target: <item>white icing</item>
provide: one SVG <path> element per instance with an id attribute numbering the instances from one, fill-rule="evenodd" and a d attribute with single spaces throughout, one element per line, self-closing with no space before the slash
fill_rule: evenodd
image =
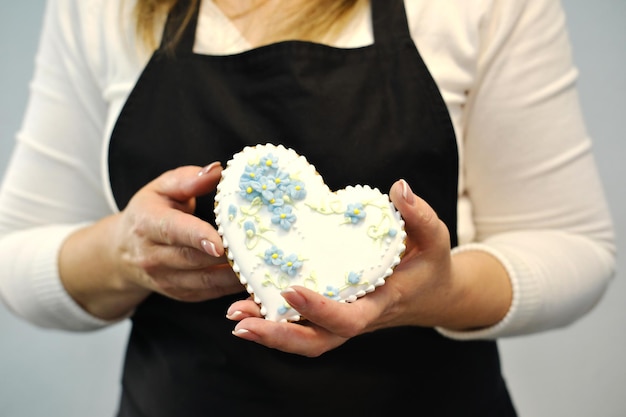
<path id="1" fill-rule="evenodd" d="M 340 301 L 352 302 L 383 284 L 398 263 L 405 248 L 404 222 L 385 194 L 368 186 L 351 186 L 333 193 L 327 187 L 313 165 L 293 150 L 278 146 L 267 144 L 246 148 L 227 163 L 217 188 L 215 211 L 218 229 L 230 260 L 242 283 L 261 307 L 261 313 L 268 319 L 276 321 L 294 321 L 300 319 L 299 313 L 286 304 L 279 292 L 292 285 L 302 285 Z M 276 204 L 276 199 L 264 200 L 267 196 L 282 198 L 284 204 Z M 267 206 L 278 207 L 278 212 L 274 212 Z M 249 176 L 241 179 L 246 172 L 254 172 Z M 261 176 L 260 171 L 264 166 L 267 171 Z M 305 195 L 301 188 L 294 188 L 297 184 L 304 187 Z M 263 192 L 262 198 L 254 189 Z M 265 162 L 267 156 L 271 156 L 270 162 Z M 267 190 L 277 184 L 276 190 Z"/>

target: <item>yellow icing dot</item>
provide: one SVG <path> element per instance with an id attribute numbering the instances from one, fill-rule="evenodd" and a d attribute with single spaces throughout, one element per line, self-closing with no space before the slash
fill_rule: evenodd
<path id="1" fill-rule="evenodd" d="M 277 253 L 273 253 L 272 256 L 273 259 L 277 259 L 278 258 L 278 254 Z"/>
<path id="2" fill-rule="evenodd" d="M 276 184 L 280 184 L 281 182 L 280 178 L 276 178 L 275 181 Z"/>
<path id="3" fill-rule="evenodd" d="M 286 214 L 282 213 L 281 213 L 280 217 L 281 219 L 285 219 L 286 218 Z"/>
<path id="4" fill-rule="evenodd" d="M 256 176 L 256 174 L 254 173 L 250 173 L 250 177 L 253 178 L 257 177 Z"/>
<path id="5" fill-rule="evenodd" d="M 249 194 L 253 192 L 253 188 L 249 186 L 249 187 L 246 188 L 246 192 Z"/>
<path id="6" fill-rule="evenodd" d="M 268 159 L 266 162 L 266 166 L 270 166 L 272 165 L 272 161 Z"/>
<path id="7" fill-rule="evenodd" d="M 295 185 L 295 189 L 298 191 L 301 190 L 301 186 L 297 185 L 296 187 Z"/>
<path id="8" fill-rule="evenodd" d="M 291 262 L 287 262 L 287 266 L 290 267 L 294 264 Z"/>
<path id="9" fill-rule="evenodd" d="M 275 203 L 275 199 L 273 197 L 269 202 L 271 203 L 269 204 L 274 204 Z"/>
<path id="10" fill-rule="evenodd" d="M 353 212 L 355 215 L 359 215 L 360 211 L 359 209 L 354 209 Z"/>
<path id="11" fill-rule="evenodd" d="M 264 184 L 262 187 L 263 190 L 266 190 L 267 188 L 266 184 L 265 186 Z"/>

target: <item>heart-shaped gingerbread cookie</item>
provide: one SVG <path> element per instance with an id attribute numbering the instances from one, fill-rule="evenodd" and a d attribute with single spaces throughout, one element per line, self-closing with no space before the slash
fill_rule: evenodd
<path id="1" fill-rule="evenodd" d="M 404 221 L 387 196 L 377 189 L 359 185 L 332 192 L 324 183 L 322 177 L 304 157 L 280 145 L 265 144 L 245 148 L 231 159 L 223 171 L 215 199 L 216 224 L 225 246 L 228 258 L 241 281 L 260 306 L 263 316 L 274 321 L 295 321 L 300 319 L 299 313 L 286 303 L 280 292 L 292 285 L 301 285 L 314 290 L 334 300 L 351 302 L 382 285 L 398 263 L 405 249 Z"/>

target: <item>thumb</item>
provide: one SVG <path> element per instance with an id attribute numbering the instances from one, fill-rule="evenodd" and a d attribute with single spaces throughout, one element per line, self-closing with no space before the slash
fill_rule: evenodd
<path id="1" fill-rule="evenodd" d="M 391 186 L 390 194 L 390 198 L 395 207 L 397 208 L 405 222 L 405 231 L 410 242 L 421 250 L 425 250 L 435 244 L 440 237 L 442 230 L 447 230 L 432 207 L 426 201 L 414 194 L 409 185 L 405 180 L 399 180 Z"/>

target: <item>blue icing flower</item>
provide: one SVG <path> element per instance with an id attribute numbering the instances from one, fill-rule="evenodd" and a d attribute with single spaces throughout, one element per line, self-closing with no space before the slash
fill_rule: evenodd
<path id="1" fill-rule="evenodd" d="M 294 200 L 303 200 L 306 196 L 306 191 L 304 182 L 295 180 L 297 181 L 292 181 L 287 185 L 286 189 L 286 193 Z"/>
<path id="2" fill-rule="evenodd" d="M 359 203 L 355 203 L 353 204 L 349 204 L 344 214 L 347 219 L 353 224 L 355 224 L 365 218 L 366 213 L 365 213 L 363 204 Z"/>
<path id="3" fill-rule="evenodd" d="M 277 186 L 281 189 L 286 189 L 289 185 L 291 181 L 291 178 L 290 178 L 288 173 L 280 170 L 278 170 L 275 174 L 275 175 L 270 176 Z"/>
<path id="4" fill-rule="evenodd" d="M 273 211 L 273 215 L 271 219 L 272 223 L 277 224 L 284 230 L 289 230 L 294 222 L 296 221 L 296 216 L 292 212 L 292 206 L 283 206 L 281 207 L 276 207 Z"/>
<path id="5" fill-rule="evenodd" d="M 265 205 L 271 204 L 274 199 L 275 201 L 274 193 L 276 190 L 276 184 L 270 179 L 266 176 L 262 176 L 258 181 L 251 181 L 248 183 L 261 198 Z"/>
<path id="6" fill-rule="evenodd" d="M 258 180 L 249 182 L 250 186 L 256 191 L 260 193 L 269 192 L 275 191 L 277 187 L 272 179 L 266 176 L 261 176 Z"/>
<path id="7" fill-rule="evenodd" d="M 279 306 L 278 311 L 277 309 L 278 314 L 282 315 L 287 314 L 292 307 L 288 305 L 284 305 L 280 307 Z"/>
<path id="8" fill-rule="evenodd" d="M 235 205 L 231 204 L 228 209 L 228 217 L 231 221 L 235 219 L 237 215 L 237 208 Z"/>
<path id="9" fill-rule="evenodd" d="M 278 197 L 277 198 L 276 191 L 267 191 L 267 190 L 263 192 L 260 195 L 263 205 L 267 206 L 268 210 L 272 211 L 272 207 L 276 206 L 281 204 L 280 200 L 282 199 Z"/>
<path id="10" fill-rule="evenodd" d="M 265 251 L 264 259 L 266 264 L 271 265 L 279 266 L 283 264 L 283 251 L 279 249 L 274 245 Z"/>
<path id="11" fill-rule="evenodd" d="M 269 206 L 273 206 L 281 199 L 279 198 L 277 199 L 274 191 L 269 191 L 265 190 L 267 191 L 262 192 L 260 196 L 264 205 Z"/>
<path id="12" fill-rule="evenodd" d="M 328 285 L 323 293 L 324 296 L 333 300 L 339 300 L 340 298 L 339 294 L 340 290 L 336 287 L 335 287 Z"/>
<path id="13" fill-rule="evenodd" d="M 355 285 L 359 283 L 361 279 L 361 274 L 359 273 L 357 273 L 350 271 L 347 278 L 348 283 L 352 285 Z"/>
<path id="14" fill-rule="evenodd" d="M 258 166 L 254 165 L 247 165 L 244 170 L 244 172 L 241 176 L 240 179 L 240 183 L 246 183 L 246 182 L 258 180 L 262 175 L 263 174 L 263 170 Z"/>
<path id="15" fill-rule="evenodd" d="M 280 267 L 281 271 L 285 272 L 290 276 L 295 276 L 300 268 L 302 267 L 302 262 L 296 254 L 291 254 L 283 259 L 283 262 Z"/>
<path id="16" fill-rule="evenodd" d="M 260 193 L 255 189 L 261 187 L 256 185 L 257 181 L 248 181 L 246 182 L 240 182 L 239 187 L 240 185 L 240 196 L 248 201 L 252 201 L 256 198 L 260 196 Z"/>
<path id="17" fill-rule="evenodd" d="M 277 208 L 284 206 L 285 202 L 284 195 L 283 191 L 279 190 L 275 190 L 272 194 L 269 200 L 267 200 L 263 199 L 264 203 L 266 204 L 269 211 L 272 212 Z"/>
<path id="18" fill-rule="evenodd" d="M 253 222 L 251 221 L 246 221 L 243 226 L 244 226 L 244 230 L 248 238 L 251 238 L 256 235 L 256 228 Z"/>
<path id="19" fill-rule="evenodd" d="M 272 170 L 278 169 L 278 158 L 273 155 L 274 154 L 269 153 L 269 154 L 261 158 L 260 161 L 259 165 L 265 174 L 266 173 L 272 172 Z"/>

